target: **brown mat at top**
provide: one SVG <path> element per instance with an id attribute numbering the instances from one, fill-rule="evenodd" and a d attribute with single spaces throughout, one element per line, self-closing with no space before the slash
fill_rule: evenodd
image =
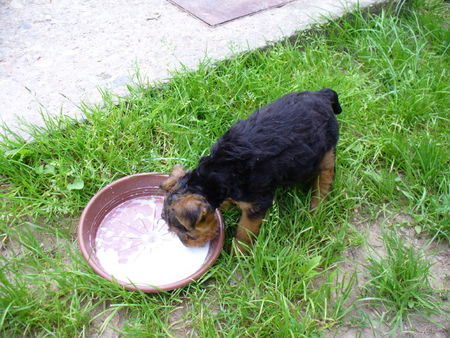
<path id="1" fill-rule="evenodd" d="M 217 25 L 232 20 L 270 8 L 275 7 L 279 7 L 296 0 L 170 0 L 168 1 L 180 7 L 208 24 L 212 26 Z"/>

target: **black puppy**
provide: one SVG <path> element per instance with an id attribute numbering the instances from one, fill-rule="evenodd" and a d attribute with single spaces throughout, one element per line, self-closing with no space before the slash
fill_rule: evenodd
<path id="1" fill-rule="evenodd" d="M 330 89 L 323 89 L 316 92 L 296 92 L 287 94 L 271 104 L 261 108 L 246 119 L 237 122 L 212 146 L 210 155 L 202 158 L 194 170 L 185 172 L 180 165 L 175 166 L 170 176 L 160 187 L 167 192 L 162 215 L 163 219 L 168 223 L 170 230 L 175 232 L 186 246 L 201 246 L 216 236 L 219 228 L 214 215 L 215 209 L 228 201 L 238 205 L 242 211 L 236 234 L 237 240 L 249 244 L 253 236 L 257 235 L 265 213 L 272 204 L 276 186 L 305 182 L 313 180 L 313 195 L 310 209 L 314 209 L 329 190 L 333 181 L 335 157 L 334 152 L 338 139 L 338 124 L 335 115 L 340 113 L 341 109 L 336 92 Z"/>

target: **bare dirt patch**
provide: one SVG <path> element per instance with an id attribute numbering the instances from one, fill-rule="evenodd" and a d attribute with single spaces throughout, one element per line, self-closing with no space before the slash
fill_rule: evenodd
<path id="1" fill-rule="evenodd" d="M 355 307 L 345 319 L 346 324 L 328 332 L 327 337 L 353 337 L 357 336 L 368 337 L 375 337 L 392 336 L 393 332 L 383 319 L 383 306 L 369 306 L 362 302 L 358 304 L 358 300 L 364 296 L 364 286 L 369 278 L 365 266 L 368 262 L 368 257 L 371 252 L 383 258 L 386 254 L 382 237 L 383 229 L 388 228 L 395 231 L 405 240 L 417 250 L 423 252 L 425 257 L 431 261 L 432 265 L 430 271 L 430 282 L 433 288 L 443 301 L 446 308 L 450 310 L 450 303 L 448 299 L 448 294 L 450 282 L 450 249 L 448 243 L 438 243 L 424 234 L 418 234 L 414 227 L 417 225 L 412 217 L 405 213 L 384 212 L 379 214 L 374 221 L 363 217 L 357 210 L 351 221 L 357 231 L 364 235 L 365 239 L 364 243 L 358 247 L 351 246 L 343 253 L 344 259 L 339 265 L 339 269 L 346 273 L 355 273 L 357 278 L 346 306 Z M 443 315 L 432 315 L 428 317 L 430 320 L 425 319 L 418 313 L 410 315 L 409 321 L 405 322 L 402 335 L 412 337 L 449 337 L 448 322 L 448 318 Z"/>
<path id="2" fill-rule="evenodd" d="M 181 303 L 170 313 L 169 318 L 169 323 L 170 331 L 173 336 L 178 338 L 193 337 L 198 337 L 193 328 L 188 316 L 189 311 L 191 311 L 191 306 L 186 300 Z"/>
<path id="3" fill-rule="evenodd" d="M 95 338 L 117 338 L 122 336 L 121 331 L 124 327 L 128 319 L 127 312 L 126 308 L 111 308 L 109 303 L 104 303 L 100 305 L 90 312 L 93 319 L 90 324 L 89 331 L 87 336 Z"/>
<path id="4" fill-rule="evenodd" d="M 191 337 L 199 337 L 198 329 L 197 331 L 195 321 L 197 318 L 194 309 L 196 305 L 189 297 L 183 297 L 181 303 L 169 314 L 169 330 L 173 337 Z M 218 301 L 220 297 L 217 290 L 210 289 L 210 291 L 204 295 L 200 301 L 206 308 L 211 316 L 216 316 L 222 311 Z M 212 281 L 207 281 L 202 285 L 206 286 Z M 216 327 L 217 332 L 220 332 L 220 328 Z"/>

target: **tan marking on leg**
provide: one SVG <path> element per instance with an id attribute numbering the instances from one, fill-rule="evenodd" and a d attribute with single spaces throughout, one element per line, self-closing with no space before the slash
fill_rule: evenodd
<path id="1" fill-rule="evenodd" d="M 334 150 L 330 150 L 330 151 L 326 153 L 321 162 L 319 175 L 314 183 L 311 204 L 310 209 L 313 211 L 318 205 L 326 196 L 327 193 L 329 192 L 334 179 L 334 173 L 335 159 Z"/>
<path id="2" fill-rule="evenodd" d="M 249 217 L 249 212 L 252 207 L 252 203 L 242 202 L 236 202 L 236 203 L 242 211 L 242 215 L 238 224 L 236 235 L 236 239 L 241 242 L 245 244 L 250 245 L 254 239 L 255 239 L 259 232 L 260 227 L 262 223 L 263 217 L 259 217 L 255 218 L 253 217 Z M 245 251 L 240 246 L 241 251 Z"/>

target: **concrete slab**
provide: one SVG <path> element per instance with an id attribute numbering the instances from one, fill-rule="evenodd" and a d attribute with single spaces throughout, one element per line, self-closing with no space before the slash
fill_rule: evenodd
<path id="1" fill-rule="evenodd" d="M 215 27 L 211 27 L 165 0 L 82 0 L 78 1 L 64 0 L 0 0 L 0 119 L 16 132 L 21 127 L 18 118 L 33 124 L 42 124 L 40 109 L 52 114 L 62 113 L 81 118 L 77 105 L 82 101 L 89 103 L 99 102 L 100 96 L 97 88 L 106 88 L 119 95 L 126 95 L 126 84 L 134 72 L 135 64 L 139 66 L 141 74 L 151 82 L 166 80 L 170 75 L 170 71 L 178 69 L 181 64 L 194 69 L 205 56 L 215 60 L 225 59 L 234 53 L 261 47 L 291 35 L 320 20 L 323 15 L 337 17 L 359 2 L 361 7 L 379 3 L 385 0 L 348 0 L 345 4 L 334 0 L 297 0 L 279 8 L 274 8 Z"/>
<path id="2" fill-rule="evenodd" d="M 201 20 L 212 26 L 220 24 L 274 7 L 281 7 L 294 0 L 238 0 L 240 1 L 232 0 L 168 0 Z"/>

